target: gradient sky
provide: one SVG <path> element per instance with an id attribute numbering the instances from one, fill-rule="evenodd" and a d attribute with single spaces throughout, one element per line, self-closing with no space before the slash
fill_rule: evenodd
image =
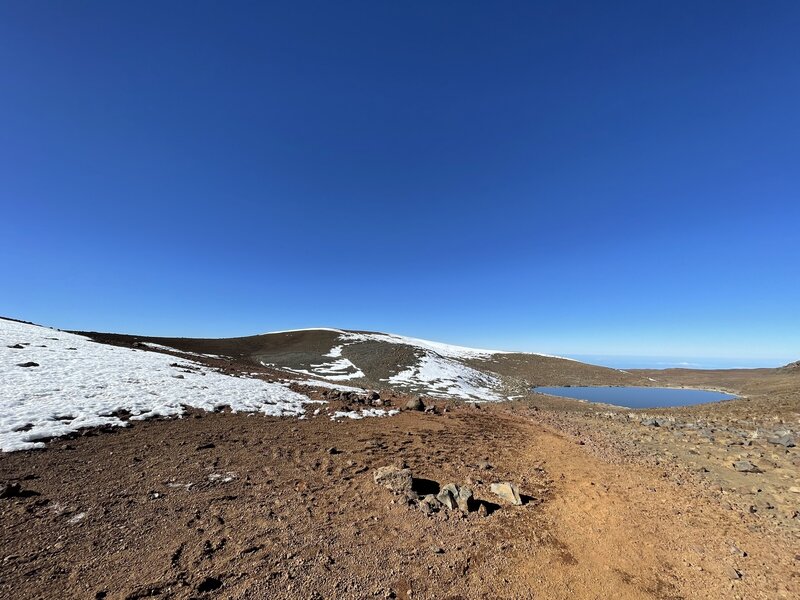
<path id="1" fill-rule="evenodd" d="M 636 2 L 3 2 L 0 17 L 0 314 L 64 328 L 191 336 L 225 336 L 320 325 L 387 331 L 470 345 L 568 354 L 700 357 L 771 365 L 800 358 L 800 2 Z"/>

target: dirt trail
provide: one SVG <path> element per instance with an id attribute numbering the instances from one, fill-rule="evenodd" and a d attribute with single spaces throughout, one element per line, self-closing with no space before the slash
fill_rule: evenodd
<path id="1" fill-rule="evenodd" d="M 607 598 L 796 598 L 800 593 L 795 557 L 789 540 L 771 539 L 753 532 L 730 511 L 708 503 L 695 489 L 678 485 L 662 471 L 637 465 L 610 464 L 590 455 L 576 442 L 546 429 L 529 444 L 529 460 L 543 460 L 548 473 L 556 480 L 554 497 L 545 507 L 550 532 L 556 539 L 555 550 L 547 563 L 522 559 L 517 567 L 525 580 L 544 597 Z"/>

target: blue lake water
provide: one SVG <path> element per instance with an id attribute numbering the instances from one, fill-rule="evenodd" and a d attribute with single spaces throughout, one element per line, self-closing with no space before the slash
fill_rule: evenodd
<path id="1" fill-rule="evenodd" d="M 666 388 L 587 386 L 585 387 L 536 387 L 532 391 L 551 395 L 609 404 L 631 408 L 651 408 L 681 406 L 713 402 L 735 398 L 735 396 L 721 392 L 709 390 Z"/>

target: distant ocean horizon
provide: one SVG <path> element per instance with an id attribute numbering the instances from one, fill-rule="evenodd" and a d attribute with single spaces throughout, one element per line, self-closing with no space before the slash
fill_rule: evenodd
<path id="1" fill-rule="evenodd" d="M 726 369 L 749 368 L 773 368 L 783 366 L 797 359 L 733 358 L 698 357 L 643 356 L 633 355 L 605 355 L 569 354 L 563 356 L 587 363 L 619 369 L 668 369 L 675 368 L 698 369 Z"/>

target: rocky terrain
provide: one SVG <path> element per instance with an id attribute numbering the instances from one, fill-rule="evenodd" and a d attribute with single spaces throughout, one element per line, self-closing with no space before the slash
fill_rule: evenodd
<path id="1" fill-rule="evenodd" d="M 475 350 L 385 334 L 319 329 L 224 340 L 168 339 L 93 333 L 82 336 L 5 322 L 0 350 L 2 361 L 0 440 L 12 450 L 0 454 L 0 596 L 11 598 L 610 598 L 795 598 L 800 596 L 800 452 L 800 372 L 794 367 L 747 371 L 618 371 L 543 355 Z M 530 393 L 531 386 L 579 384 L 687 386 L 726 389 L 741 396 L 738 400 L 675 409 L 631 410 Z"/>

